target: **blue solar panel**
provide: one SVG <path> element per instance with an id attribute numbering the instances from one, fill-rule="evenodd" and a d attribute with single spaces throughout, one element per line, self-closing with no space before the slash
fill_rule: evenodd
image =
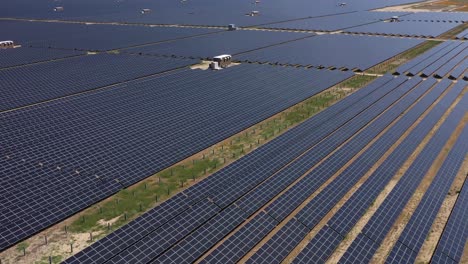
<path id="1" fill-rule="evenodd" d="M 105 263 L 147 263 L 162 253 L 180 240 L 187 236 L 190 232 L 203 224 L 220 211 L 218 207 L 212 203 L 205 200 L 191 207 L 165 224 L 160 227 L 117 254 Z M 91 258 L 87 261 L 96 261 L 96 258 L 92 259 Z M 82 257 L 79 261 L 83 261 Z"/>
<path id="2" fill-rule="evenodd" d="M 278 224 L 274 219 L 264 212 L 260 212 L 259 216 L 248 222 L 230 237 L 225 240 L 199 263 L 233 263 L 237 262 L 249 251 L 264 237 Z"/>
<path id="3" fill-rule="evenodd" d="M 271 264 L 276 263 L 281 263 L 282 261 L 307 234 L 309 231 L 305 226 L 298 221 L 293 218 L 288 223 L 269 239 L 267 244 L 263 245 L 253 256 L 246 261 L 246 263 L 267 263 Z"/>
<path id="4" fill-rule="evenodd" d="M 122 184 L 128 186 L 174 163 L 203 149 L 321 91 L 351 75 L 346 73 L 305 69 L 285 68 L 262 65 L 240 65 L 216 72 L 186 69 L 165 74 L 59 100 L 52 102 L 2 114 L 2 154 L 10 157 L 1 167 L 3 174 L 1 199 L 5 201 L 5 213 L 11 214 L 6 232 L 24 236 L 34 230 L 39 230 L 104 198 L 120 189 Z M 32 221 L 36 219 L 38 224 L 25 231 Z M 62 214 L 52 220 L 51 214 L 56 215 L 57 207 Z M 48 170 L 56 172 L 56 177 L 48 177 Z M 86 189 L 87 196 L 77 195 Z M 19 125 L 22 129 L 22 134 L 16 133 Z M 252 79 L 249 74 L 254 74 L 258 78 Z M 38 176 L 30 172 L 40 171 Z M 78 200 L 70 197 L 83 197 Z M 120 185 L 114 180 L 118 177 Z"/>
<path id="5" fill-rule="evenodd" d="M 0 85 L 2 88 L 2 93 L 0 96 L 0 111 L 7 110 L 53 99 L 119 83 L 197 63 L 197 60 L 142 56 L 124 55 L 99 54 L 91 55 L 81 56 L 45 63 L 21 66 L 0 71 Z"/>
<path id="6" fill-rule="evenodd" d="M 408 12 L 378 12 L 363 11 L 359 12 L 354 12 L 313 18 L 309 18 L 285 22 L 279 23 L 268 24 L 260 27 L 268 28 L 283 29 L 310 30 L 331 31 L 341 30 L 362 25 L 375 23 L 380 21 L 389 19 L 393 16 L 403 16 L 409 14 Z"/>
<path id="7" fill-rule="evenodd" d="M 45 48 L 34 48 L 22 47 L 24 48 L 6 49 L 0 49 L 0 62 L 1 60 L 0 68 L 4 68 L 22 65 L 34 63 L 42 62 L 69 57 L 83 55 L 86 53 L 72 50 L 44 49 Z"/>
<path id="8" fill-rule="evenodd" d="M 414 262 L 420 249 L 429 233 L 433 223 L 446 196 L 454 180 L 458 173 L 468 151 L 468 141 L 465 139 L 468 138 L 468 125 L 460 135 L 438 172 L 409 221 L 398 239 L 398 243 L 392 250 L 386 262 L 389 263 L 405 263 Z M 405 254 L 408 250 L 417 254 Z"/>
<path id="9" fill-rule="evenodd" d="M 331 230 L 322 231 L 310 241 L 305 250 L 305 254 L 315 248 L 321 246 L 323 240 L 332 241 L 328 245 L 328 251 L 324 251 L 320 254 L 320 258 L 327 259 L 346 235 L 365 212 L 396 172 L 416 148 L 449 106 L 455 99 L 461 91 L 463 87 L 459 86 L 442 99 L 442 100 L 414 129 L 377 169 L 370 176 L 364 183 L 348 200 L 327 223 Z M 425 111 L 450 84 L 448 81 L 445 81 L 438 85 L 414 106 L 401 122 L 394 125 L 395 129 L 403 129 L 407 126 L 407 122 L 411 122 Z M 336 240 L 337 235 L 335 233 L 339 234 L 343 238 Z M 421 85 L 427 85 L 425 80 Z"/>
<path id="10" fill-rule="evenodd" d="M 461 261 L 466 243 L 468 239 L 468 225 L 467 221 L 468 217 L 468 188 L 467 181 L 465 181 L 456 201 L 454 208 L 453 208 L 438 244 L 435 253 L 441 255 L 440 260 L 444 259 L 443 254 L 457 263 Z M 443 263 L 443 261 L 436 261 L 434 256 L 432 260 L 436 263 Z M 467 99 L 464 102 L 466 107 Z M 467 109 L 465 108 L 465 114 Z"/>
<path id="11" fill-rule="evenodd" d="M 328 179 L 332 176 L 377 135 L 395 118 L 399 115 L 398 110 L 394 110 L 380 118 L 376 121 L 374 126 L 369 127 L 359 134 L 359 139 L 349 141 L 336 152 L 310 172 L 295 185 L 289 189 L 281 196 L 267 207 L 267 210 L 275 219 L 282 220 L 304 201 Z M 370 107 L 360 118 L 354 121 L 362 126 L 366 125 L 382 112 L 415 86 L 420 80 L 415 78 L 404 83 L 397 89 L 391 92 L 385 99 Z M 342 132 L 334 135 L 335 141 L 343 137 L 343 133 L 350 131 L 345 128 Z M 308 169 L 316 163 L 305 163 L 309 165 Z M 337 148 L 332 145 L 331 151 Z M 317 149 L 325 149 L 322 146 Z M 352 135 L 356 132 L 351 131 Z M 392 114 L 396 116 L 391 118 Z"/>
<path id="12" fill-rule="evenodd" d="M 255 25 L 289 20 L 314 16 L 318 16 L 363 10 L 369 10 L 389 6 L 415 2 L 411 0 L 386 0 L 364 1 L 354 1 L 343 6 L 334 1 L 322 1 L 318 3 L 302 0 L 261 2 L 220 0 L 214 4 L 211 0 L 188 1 L 177 1 L 163 0 L 155 2 L 141 0 L 133 1 L 123 1 L 103 0 L 99 1 L 85 0 L 77 2 L 69 0 L 63 0 L 59 3 L 46 0 L 20 0 L 6 3 L 0 12 L 0 17 L 38 18 L 56 20 L 93 21 L 112 21 L 138 23 L 176 24 L 195 25 L 225 25 L 232 23 L 243 25 Z M 260 15 L 256 16 L 247 16 L 247 14 L 254 10 L 260 11 Z M 53 8 L 58 5 L 65 8 L 62 12 L 54 12 Z M 152 9 L 149 13 L 144 14 L 140 11 L 145 8 Z"/>
<path id="13" fill-rule="evenodd" d="M 147 45 L 142 47 L 126 49 L 123 51 L 131 53 L 156 54 L 165 55 L 174 55 L 187 57 L 210 58 L 222 54 L 229 54 L 233 55 L 259 49 L 281 43 L 313 36 L 312 34 L 308 33 L 278 32 L 262 31 L 235 30 L 237 31 L 228 31 L 220 33 L 162 43 L 153 45 Z M 236 59 L 236 55 L 232 58 Z"/>
<path id="14" fill-rule="evenodd" d="M 192 263 L 210 248 L 225 236 L 234 228 L 243 222 L 246 218 L 244 212 L 235 206 L 230 206 L 211 219 L 200 228 L 196 230 L 160 256 L 154 259 L 151 263 Z"/>
<path id="15" fill-rule="evenodd" d="M 438 23 L 424 22 L 402 21 L 399 22 L 381 22 L 355 27 L 345 30 L 345 32 L 350 32 L 364 34 L 378 34 L 394 36 L 421 37 L 436 37 L 447 31 L 448 31 L 459 25 L 455 23 Z"/>
<path id="16" fill-rule="evenodd" d="M 386 151 L 392 147 L 395 143 L 403 134 L 418 118 L 425 108 L 419 111 L 413 110 L 406 115 L 375 142 L 351 164 L 332 182 L 306 205 L 296 216 L 297 219 L 312 229 L 335 205 L 371 168 L 383 155 Z M 385 127 L 397 117 L 404 112 L 407 107 L 408 107 L 424 94 L 435 82 L 433 79 L 418 86 L 381 116 L 379 126 Z M 374 138 L 372 134 L 368 134 L 363 131 L 352 140 L 358 142 L 367 142 L 365 138 Z M 436 97 L 428 97 L 428 101 L 433 102 Z M 377 124 L 374 124 L 373 130 L 377 131 Z M 424 102 L 426 108 L 430 104 Z"/>
<path id="17" fill-rule="evenodd" d="M 195 28 L 165 27 L 153 27 L 138 25 L 115 25 L 72 23 L 56 23 L 42 22 L 12 21 L 4 20 L 0 22 L 0 34 L 3 38 L 15 41 L 15 43 L 25 46 L 62 48 L 63 49 L 96 50 L 103 51 L 129 47 L 145 44 L 176 39 L 204 34 L 223 31 L 219 29 Z"/>
<path id="18" fill-rule="evenodd" d="M 365 235 L 367 239 L 364 245 L 358 240 L 354 241 L 341 260 L 346 263 L 351 263 L 353 259 L 358 257 L 365 260 L 371 258 L 401 212 L 424 176 L 434 160 L 444 146 L 451 134 L 445 131 L 453 131 L 463 116 L 466 111 L 466 106 L 468 102 L 468 95 L 465 95 L 434 135 L 422 151 L 423 155 L 419 155 L 408 169 L 394 188 L 366 225 L 362 231 Z"/>
<path id="19" fill-rule="evenodd" d="M 293 261 L 292 263 L 325 263 L 328 258 L 334 251 L 337 245 L 342 241 L 343 237 L 338 233 L 328 226 L 324 226 L 314 237 L 312 241 L 305 247 Z"/>
<path id="20" fill-rule="evenodd" d="M 467 22 L 468 20 L 468 14 L 465 12 L 416 12 L 414 13 L 409 15 L 401 18 L 402 20 L 415 21 L 433 22 L 442 23 L 460 23 Z"/>
<path id="21" fill-rule="evenodd" d="M 336 34 L 327 34 L 296 41 L 290 42 L 256 51 L 245 53 L 233 58 L 240 61 L 276 63 L 320 67 L 329 67 L 364 70 L 382 62 L 400 53 L 421 43 L 423 40 L 380 37 L 359 36 Z M 385 45 L 385 50 L 380 48 Z"/>

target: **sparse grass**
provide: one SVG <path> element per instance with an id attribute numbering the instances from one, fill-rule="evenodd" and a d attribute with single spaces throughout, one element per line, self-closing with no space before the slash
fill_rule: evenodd
<path id="1" fill-rule="evenodd" d="M 443 42 L 430 40 L 421 44 L 414 48 L 400 54 L 385 62 L 373 67 L 366 71 L 367 73 L 376 74 L 380 74 L 391 73 L 395 70 L 401 65 L 409 61 L 430 49 L 442 43 Z"/>
<path id="2" fill-rule="evenodd" d="M 439 38 L 449 39 L 453 39 L 454 38 L 460 33 L 467 29 L 468 29 L 468 23 L 462 23 L 462 24 L 456 27 L 451 30 L 446 32 L 439 36 Z"/>
<path id="3" fill-rule="evenodd" d="M 377 76 L 363 75 L 357 75 L 340 84 L 341 87 L 346 87 L 354 89 L 360 88 L 365 86 L 365 85 L 378 78 Z"/>
<path id="4" fill-rule="evenodd" d="M 59 255 L 55 256 L 51 256 L 51 263 L 56 264 L 61 263 L 63 259 L 63 256 Z M 45 256 L 41 258 L 41 260 L 35 262 L 35 264 L 48 264 L 50 263 L 49 258 L 48 256 Z"/>
<path id="5" fill-rule="evenodd" d="M 16 250 L 19 252 L 21 252 L 21 254 L 26 255 L 26 250 L 29 246 L 30 245 L 26 242 L 22 242 L 20 243 L 16 246 Z"/>

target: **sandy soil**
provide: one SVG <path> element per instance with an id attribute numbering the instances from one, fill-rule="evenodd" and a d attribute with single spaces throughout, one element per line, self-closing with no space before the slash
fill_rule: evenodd
<path id="1" fill-rule="evenodd" d="M 431 0 L 433 1 L 428 1 L 421 3 L 407 4 L 409 5 L 394 6 L 373 10 L 376 11 L 384 11 L 405 12 L 441 12 L 456 11 L 454 12 L 461 11 L 468 11 L 468 3 L 464 3 L 461 1 L 439 0 Z"/>

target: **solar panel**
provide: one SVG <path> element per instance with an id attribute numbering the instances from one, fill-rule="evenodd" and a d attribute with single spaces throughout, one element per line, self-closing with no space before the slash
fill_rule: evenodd
<path id="1" fill-rule="evenodd" d="M 408 39 L 366 36 L 359 36 L 339 34 L 325 34 L 270 47 L 260 50 L 250 52 L 238 55 L 234 59 L 240 61 L 267 63 L 276 64 L 285 64 L 306 66 L 323 67 L 327 68 L 334 67 L 338 69 L 357 69 L 363 71 L 423 42 L 418 39 Z M 384 51 L 380 47 L 385 47 Z"/>
<path id="2" fill-rule="evenodd" d="M 87 255 L 94 256 L 98 251 L 100 256 L 106 256 L 108 259 L 131 244 L 126 242 L 129 239 L 134 242 L 139 240 L 169 220 L 182 211 L 187 210 L 188 199 L 194 201 L 199 200 L 202 194 L 210 191 L 216 188 L 225 188 L 220 185 L 216 187 L 219 184 L 223 183 L 221 179 L 227 180 L 231 178 L 230 174 L 252 165 L 256 167 L 262 162 L 259 158 L 265 159 L 265 161 L 270 161 L 268 153 L 273 153 L 279 150 L 284 150 L 286 145 L 290 147 L 295 146 L 294 150 L 307 149 L 309 141 L 307 139 L 306 135 L 317 135 L 317 133 L 312 132 L 314 127 L 326 123 L 328 128 L 319 131 L 334 131 L 341 123 L 345 123 L 363 110 L 388 93 L 390 89 L 381 87 L 393 78 L 387 76 L 374 82 L 370 85 L 360 90 L 308 120 L 297 126 L 246 156 L 217 172 L 213 175 L 188 189 L 181 194 L 177 195 L 178 199 L 177 206 L 165 206 L 175 198 L 171 198 L 168 202 L 163 203 L 163 207 L 157 207 L 146 214 L 101 240 L 94 245 L 84 250 L 85 254 L 81 253 L 66 262 L 80 263 L 88 261 Z M 284 157 L 285 161 L 292 159 L 301 152 L 297 152 L 297 154 L 291 153 Z M 331 116 L 335 116 L 336 124 L 331 124 L 325 121 Z M 264 170 L 278 163 L 265 162 Z M 344 107 L 348 107 L 355 104 L 351 111 L 341 111 Z M 297 140 L 298 137 L 305 140 Z M 105 240 L 105 244 L 100 242 Z M 185 197 L 187 194 L 190 198 Z"/>
<path id="3" fill-rule="evenodd" d="M 373 255 L 384 238 L 403 209 L 431 165 L 447 141 L 451 134 L 445 131 L 453 131 L 464 114 L 464 106 L 467 102 L 468 96 L 464 96 L 434 135 L 422 151 L 423 155 L 418 156 L 399 181 L 376 212 L 368 222 L 362 231 L 368 239 L 363 246 L 359 240 L 355 240 L 342 258 L 343 262 L 348 263 L 352 262 L 351 260 L 357 257 L 364 259 L 371 259 Z"/>
<path id="4" fill-rule="evenodd" d="M 15 21 L 3 20 L 0 23 L 0 36 L 10 39 L 23 46 L 44 47 L 52 47 L 58 49 L 105 51 L 164 41 L 205 34 L 223 31 L 222 29 L 194 28 L 170 27 L 153 27 L 138 25 L 117 25 L 74 23 L 55 23 L 34 21 L 34 22 L 14 20 Z M 93 6 L 90 2 L 86 8 Z"/>
<path id="5" fill-rule="evenodd" d="M 204 225 L 200 228 L 196 230 L 173 247 L 152 261 L 151 263 L 191 263 L 198 258 L 212 246 L 224 237 L 229 231 L 237 226 L 246 219 L 245 214 L 240 209 L 235 206 L 230 206 L 211 219 Z"/>
<path id="6" fill-rule="evenodd" d="M 466 219 L 468 215 L 467 205 L 468 201 L 468 186 L 465 181 L 457 199 L 456 203 L 450 215 L 436 249 L 436 253 L 439 251 L 440 259 L 444 259 L 443 254 L 457 263 L 461 261 L 465 246 L 468 238 L 467 223 Z M 439 263 L 434 256 L 433 258 L 433 262 Z M 439 262 L 443 264 L 443 261 Z"/>
<path id="7" fill-rule="evenodd" d="M 281 263 L 282 261 L 289 253 L 295 246 L 298 243 L 306 236 L 309 231 L 305 226 L 298 221 L 293 218 L 282 228 L 268 240 L 269 243 L 264 245 L 250 258 L 245 263 Z"/>
<path id="8" fill-rule="evenodd" d="M 323 228 L 316 237 L 311 240 L 305 249 L 312 249 L 320 246 L 322 240 L 331 241 L 328 246 L 331 250 L 322 252 L 320 258 L 328 258 L 332 253 L 334 248 L 338 246 L 342 239 L 337 240 L 335 234 L 332 230 L 344 237 L 358 221 L 396 172 L 413 152 L 427 134 L 462 90 L 460 85 L 444 97 L 435 107 L 413 130 L 389 156 L 369 177 L 363 184 L 348 200 L 327 223 L 329 228 Z M 438 85 L 418 102 L 401 123 L 394 124 L 395 129 L 399 128 L 403 130 L 407 122 L 411 122 L 425 111 L 450 84 L 450 81 L 444 81 Z M 428 79 L 421 85 L 427 85 Z M 324 229 L 332 229 L 325 231 L 321 231 Z"/>
<path id="9" fill-rule="evenodd" d="M 428 236 L 433 223 L 448 192 L 454 180 L 458 173 L 468 151 L 468 143 L 466 139 L 468 136 L 468 127 L 465 128 L 458 138 L 450 152 L 434 178 L 408 223 L 398 239 L 398 243 L 392 250 L 386 262 L 391 263 L 414 262 L 420 249 Z M 416 254 L 405 254 L 408 250 Z"/>
<path id="10" fill-rule="evenodd" d="M 432 38 L 440 35 L 445 32 L 455 28 L 459 24 L 451 23 L 442 23 L 420 22 L 406 21 L 404 20 L 399 22 L 380 22 L 372 24 L 355 27 L 346 30 L 346 32 L 349 32 L 365 34 L 378 34 L 394 36 L 415 37 L 428 37 Z M 405 19 L 406 17 L 402 17 Z"/>
<path id="11" fill-rule="evenodd" d="M 221 263 L 233 263 L 237 262 L 249 251 L 264 237 L 270 232 L 271 232 L 278 223 L 265 212 L 260 212 L 259 215 L 248 222 L 230 237 L 225 240 L 199 263 L 212 263 L 216 262 Z"/>
<path id="12" fill-rule="evenodd" d="M 1 102 L 0 111 L 12 109 L 58 98 L 132 80 L 137 78 L 170 70 L 197 63 L 198 60 L 169 58 L 125 55 L 98 54 L 73 57 L 48 63 L 28 65 L 4 70 L 0 71 L 0 84 L 3 88 L 0 97 Z M 32 85 L 36 89 L 30 89 Z"/>

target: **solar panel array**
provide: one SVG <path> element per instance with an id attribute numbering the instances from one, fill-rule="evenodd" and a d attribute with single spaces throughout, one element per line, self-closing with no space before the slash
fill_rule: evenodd
<path id="1" fill-rule="evenodd" d="M 145 219 L 150 219 L 160 215 L 166 217 L 163 221 L 168 221 L 175 216 L 180 213 L 180 210 L 186 210 L 189 204 L 202 199 L 211 192 L 222 189 L 230 180 L 224 175 L 228 175 L 239 170 L 239 175 L 242 175 L 242 170 L 248 171 L 254 168 L 262 160 L 269 160 L 273 159 L 271 163 L 264 163 L 263 170 L 270 169 L 273 173 L 277 164 L 286 164 L 296 156 L 309 147 L 309 140 L 303 141 L 295 140 L 298 138 L 304 138 L 306 135 L 316 142 L 330 133 L 348 120 L 352 118 L 368 106 L 389 92 L 377 89 L 392 78 L 389 77 L 384 79 L 379 80 L 373 84 L 346 98 L 341 102 L 330 107 L 316 116 L 316 118 L 311 119 L 273 140 L 272 143 L 264 145 L 257 150 L 248 154 L 236 162 L 217 172 L 213 175 L 188 189 L 181 194 L 146 213 L 144 216 L 139 218 L 108 236 L 99 241 L 95 244 L 97 248 L 103 248 L 99 253 L 103 256 L 111 254 L 126 244 L 126 234 L 130 232 L 136 232 L 142 235 L 133 235 L 132 238 L 138 239 L 142 236 L 151 232 L 159 226 L 160 221 L 153 222 Z M 79 262 L 88 261 L 92 260 L 95 254 L 90 255 L 90 252 L 95 252 L 96 248 L 93 246 L 79 253 L 69 260 Z M 328 124 L 324 127 L 327 120 L 336 115 L 336 124 Z M 340 111 L 351 106 L 355 106 L 352 111 L 346 112 Z M 287 152 L 280 154 L 281 150 L 286 148 L 293 152 L 291 153 Z M 294 148 L 290 147 L 292 142 L 297 142 L 298 145 Z M 264 155 L 268 153 L 278 153 L 278 155 Z M 311 128 L 319 133 L 310 133 Z M 174 204 L 175 202 L 178 206 L 169 206 L 166 204 Z M 317 129 L 320 125 L 324 129 Z"/>
<path id="2" fill-rule="evenodd" d="M 47 63 L 28 65 L 7 69 L 0 71 L 0 87 L 2 87 L 0 97 L 0 111 L 4 111 L 69 95 L 83 92 L 131 80 L 150 75 L 155 74 L 198 63 L 198 60 L 186 59 L 178 59 L 172 58 L 124 55 L 104 54 L 79 56 L 68 58 Z M 16 48 L 11 51 L 16 53 Z"/>
<path id="3" fill-rule="evenodd" d="M 411 154 L 413 149 L 417 147 L 421 134 L 428 133 L 463 89 L 462 82 L 452 86 L 448 79 L 438 83 L 434 79 L 424 80 L 417 78 L 408 79 L 400 77 L 395 79 L 385 78 L 379 80 L 340 103 L 347 104 L 352 103 L 356 108 L 352 113 L 336 111 L 341 107 L 339 103 L 255 151 L 196 185 L 182 192 L 191 203 L 208 198 L 222 210 L 164 252 L 151 254 L 151 260 L 145 258 L 144 262 L 161 263 L 189 263 L 199 259 L 207 263 L 220 259 L 230 262 L 236 262 L 244 258 L 268 233 L 275 232 L 250 257 L 246 262 L 278 263 L 287 256 L 338 201 L 400 137 L 434 102 L 450 86 L 450 91 L 408 137 L 409 147 L 402 143 L 382 166 L 383 170 L 368 180 L 374 184 L 379 181 L 379 174 L 394 168 L 395 163 L 406 160 L 404 153 Z M 138 263 L 140 250 L 153 247 L 149 244 L 117 250 L 114 246 L 120 244 L 121 237 L 118 230 L 116 235 L 105 238 L 66 262 L 77 263 L 90 260 L 90 251 L 100 248 L 100 255 L 116 255 L 107 259 L 124 260 Z M 282 222 L 322 184 L 350 160 L 381 131 L 386 132 L 376 141 L 336 179 L 283 226 L 275 231 L 275 226 Z M 324 229 L 326 234 L 312 250 L 302 251 L 309 254 L 304 260 L 309 260 L 310 252 L 325 253 L 317 259 L 326 259 L 343 237 L 330 224 Z M 280 146 L 284 146 L 295 133 L 302 139 L 282 151 L 278 158 L 272 153 L 278 153 Z M 335 112 L 334 130 L 327 129 L 331 124 L 321 119 Z M 453 113 L 445 123 L 459 124 Z M 151 234 L 157 227 L 151 226 L 141 233 Z M 315 122 L 319 126 L 312 130 L 303 130 Z M 326 157 L 325 161 L 307 173 L 316 163 Z M 128 229 L 140 226 L 137 222 L 128 224 Z M 378 195 L 379 189 L 365 188 L 363 193 L 373 190 Z M 453 110 L 459 114 L 463 101 Z M 160 211 L 156 208 L 147 214 L 157 215 Z M 378 245 L 368 240 L 369 245 L 376 249 Z M 334 148 L 344 143 L 337 152 L 333 153 Z M 176 217 L 178 212 L 164 213 Z M 391 157 L 402 157 L 398 162 Z M 229 221 L 225 220 L 228 215 L 233 218 Z M 262 208 L 260 213 L 249 217 Z M 173 217 L 167 223 L 175 221 Z M 292 188 L 284 189 L 292 184 Z M 370 122 L 374 125 L 366 126 Z"/>
<path id="4" fill-rule="evenodd" d="M 373 255 L 391 228 L 396 219 L 404 208 L 406 204 L 411 197 L 435 159 L 438 155 L 451 135 L 448 131 L 453 131 L 467 111 L 468 99 L 468 95 L 465 96 L 427 144 L 422 151 L 423 154 L 418 156 L 386 198 L 382 205 L 378 209 L 367 223 L 357 239 L 353 241 L 351 245 L 340 260 L 341 263 L 352 263 L 356 261 L 370 261 Z"/>
<path id="5" fill-rule="evenodd" d="M 415 21 L 433 22 L 444 23 L 457 23 L 462 24 L 460 23 L 468 22 L 468 14 L 465 12 L 416 12 L 401 18 L 402 20 Z"/>
<path id="6" fill-rule="evenodd" d="M 369 208 L 386 185 L 387 185 L 398 170 L 418 146 L 454 100 L 463 88 L 460 84 L 452 89 L 454 90 L 443 98 L 421 121 L 387 158 L 369 177 L 337 212 L 308 244 L 295 261 L 298 263 L 305 263 L 309 257 L 325 260 L 328 259 L 335 249 L 344 239 L 348 233 Z M 412 121 L 424 112 L 437 97 L 450 85 L 447 81 L 445 84 L 440 84 L 418 104 L 412 112 L 414 112 L 414 116 L 402 121 L 397 125 L 408 126 L 405 123 Z M 323 241 L 331 241 L 324 245 Z M 323 250 L 318 251 L 319 248 Z"/>
<path id="7" fill-rule="evenodd" d="M 320 16 L 364 10 L 369 10 L 387 6 L 415 2 L 411 0 L 396 0 L 354 1 L 341 7 L 338 2 L 322 1 L 318 4 L 303 0 L 259 2 L 245 1 L 234 2 L 226 0 L 220 0 L 215 3 L 209 0 L 191 1 L 177 1 L 163 0 L 158 2 L 138 1 L 123 1 L 103 0 L 98 2 L 90 0 L 85 0 L 78 2 L 67 0 L 61 0 L 60 5 L 65 9 L 61 12 L 52 11 L 59 4 L 46 0 L 32 1 L 28 0 L 20 0 L 12 2 L 6 2 L 0 13 L 0 17 L 32 18 L 60 20 L 114 22 L 172 24 L 197 25 L 221 25 L 225 26 L 230 23 L 235 23 L 241 25 L 256 25 L 283 21 L 314 16 Z M 247 16 L 250 12 L 255 10 L 260 11 L 260 16 Z M 141 9 L 150 9 L 153 11 L 142 15 Z"/>
<path id="8" fill-rule="evenodd" d="M 403 21 L 398 22 L 381 22 L 355 27 L 345 30 L 345 32 L 349 32 L 363 34 L 372 34 L 383 35 L 396 36 L 415 37 L 419 37 L 434 38 L 449 30 L 454 28 L 459 25 L 455 23 L 441 23 L 421 22 Z"/>
<path id="9" fill-rule="evenodd" d="M 463 73 L 466 69 L 467 58 L 468 54 L 468 43 L 457 41 L 447 41 L 426 52 L 414 59 L 396 69 L 394 74 L 397 75 L 404 74 L 411 76 L 421 75 L 423 77 L 433 76 L 437 78 L 442 78 L 448 76 L 452 79 L 463 79 Z"/>
<path id="10" fill-rule="evenodd" d="M 387 20 L 394 16 L 403 16 L 409 14 L 408 12 L 378 12 L 362 11 L 360 12 L 354 12 L 321 17 L 309 18 L 299 20 L 269 24 L 261 26 L 263 28 L 285 29 L 306 30 L 331 31 L 341 30 L 363 25 L 376 23 L 383 20 Z"/>
<path id="11" fill-rule="evenodd" d="M 235 60 L 241 61 L 280 64 L 284 64 L 321 67 L 330 68 L 328 67 L 365 70 L 423 42 L 417 39 L 403 39 L 378 37 L 341 35 L 335 34 L 333 35 L 321 35 L 270 47 L 266 49 L 245 53 L 235 57 Z M 387 47 L 384 49 L 380 48 L 383 46 Z"/>
<path id="12" fill-rule="evenodd" d="M 424 13 L 371 11 L 386 6 L 411 3 L 415 0 L 358 0 L 349 2 L 293 0 L 251 1 L 207 0 L 158 1 L 70 0 L 19 0 L 4 2 L 0 11 L 0 36 L 23 46 L 15 49 L 0 49 L 0 209 L 0 251 L 14 250 L 15 244 L 148 177 L 351 77 L 399 54 L 468 21 L 466 13 L 430 12 Z M 366 213 L 369 221 L 343 252 L 340 262 L 369 262 L 386 240 L 442 150 L 447 153 L 402 232 L 388 248 L 387 263 L 407 263 L 416 261 L 454 183 L 458 184 L 468 149 L 467 103 L 468 45 L 465 31 L 398 68 L 393 75 L 386 74 L 199 182 L 182 191 L 68 259 L 64 263 L 282 263 L 324 263 L 336 252 Z M 468 235 L 467 207 L 468 189 L 464 183 L 431 258 L 434 263 L 461 263 Z M 219 71 L 192 69 L 188 67 L 219 54 L 232 54 L 234 61 L 243 63 Z M 369 215 L 368 210 L 419 148 L 424 148 L 396 180 L 395 186 Z M 225 29 L 231 23 L 242 27 L 233 31 Z M 387 22 L 394 16 L 399 16 L 399 23 Z"/>
<path id="13" fill-rule="evenodd" d="M 59 23 L 0 20 L 0 36 L 5 40 L 10 39 L 24 46 L 45 47 L 49 47 L 61 49 L 75 49 L 82 50 L 103 51 L 129 47 L 146 44 L 217 32 L 224 30 L 220 29 L 194 28 L 168 27 L 155 27 L 136 25 L 117 25 L 95 24 L 73 23 Z"/>
<path id="14" fill-rule="evenodd" d="M 10 112 L 0 114 L 2 122 L 1 133 L 2 171 L 0 204 L 3 216 L 9 215 L 3 222 L 1 247 L 3 248 L 116 192 L 124 186 L 128 186 L 210 146 L 215 143 L 238 132 L 351 76 L 351 73 L 289 68 L 249 64 L 232 67 L 218 72 L 186 69 L 134 81 Z M 20 124 L 22 129 L 21 135 L 16 132 Z M 250 78 L 253 73 L 257 78 Z"/>
<path id="15" fill-rule="evenodd" d="M 234 31 L 226 31 L 218 34 L 214 34 L 187 39 L 180 40 L 172 42 L 167 42 L 154 45 L 149 45 L 142 47 L 132 48 L 123 50 L 126 52 L 150 54 L 173 55 L 188 57 L 207 58 L 222 54 L 228 54 L 235 55 L 253 50 L 264 50 L 259 48 L 261 48 L 289 41 L 314 36 L 310 34 L 287 32 L 255 31 L 238 30 Z"/>
<path id="16" fill-rule="evenodd" d="M 468 38 L 468 29 L 466 30 L 465 30 L 462 32 L 456 35 L 456 39 L 465 40 L 467 40 Z"/>
<path id="17" fill-rule="evenodd" d="M 43 62 L 70 57 L 77 56 L 86 54 L 84 52 L 65 50 L 54 49 L 32 48 L 18 48 L 14 49 L 0 49 L 0 69 L 34 63 Z"/>
<path id="18" fill-rule="evenodd" d="M 437 263 L 456 263 L 461 261 L 465 245 L 468 238 L 467 218 L 468 214 L 466 203 L 468 202 L 468 190 L 466 180 L 459 194 L 455 205 L 451 213 L 438 244 L 432 259 L 432 262 Z M 466 136 L 466 133 L 461 134 Z"/>
<path id="19" fill-rule="evenodd" d="M 444 199 L 457 175 L 468 152 L 468 127 L 467 125 L 464 130 L 460 135 L 457 141 L 445 160 L 414 213 L 404 230 L 400 235 L 397 242 L 397 246 L 393 248 L 386 262 L 389 263 L 406 263 L 415 261 L 417 255 L 430 231 L 431 227 L 444 200 Z M 459 262 L 463 253 L 463 249 L 458 248 L 452 256 L 455 261 Z M 463 236 L 460 237 L 459 245 L 466 241 L 467 235 L 463 241 Z M 411 251 L 410 256 L 406 256 L 405 251 Z"/>

